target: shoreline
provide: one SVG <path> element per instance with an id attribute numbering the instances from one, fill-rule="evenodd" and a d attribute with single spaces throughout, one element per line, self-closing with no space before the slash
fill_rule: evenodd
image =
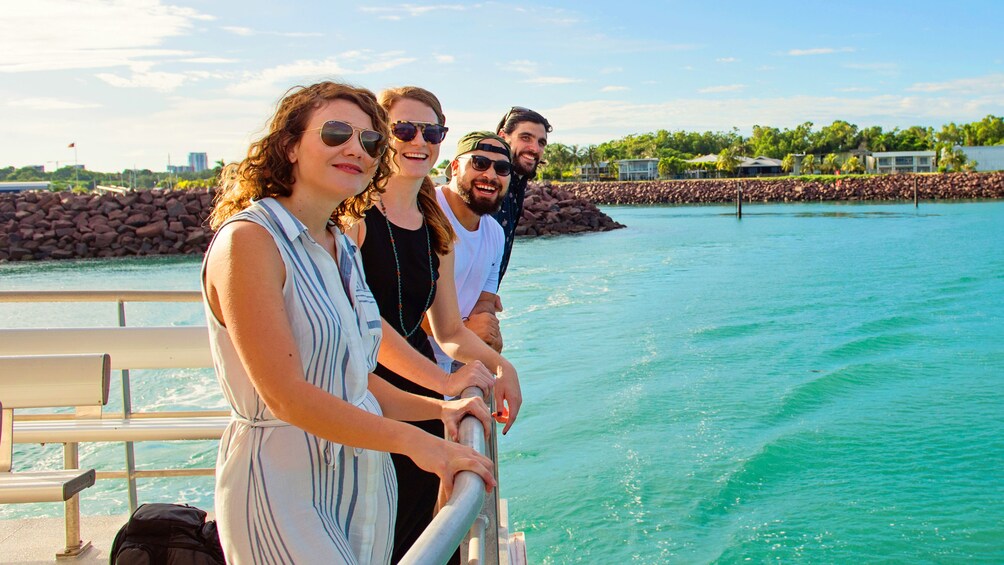
<path id="1" fill-rule="evenodd" d="M 522 238 L 607 231 L 624 227 L 597 208 L 601 205 L 665 205 L 734 203 L 740 186 L 746 203 L 825 202 L 891 202 L 917 199 L 927 201 L 1004 199 L 1004 172 L 983 173 L 915 174 L 845 177 L 830 182 L 786 177 L 766 178 L 565 183 L 533 182 L 528 185 L 523 214 L 515 235 Z M 76 194 L 68 192 L 26 192 L 0 195 L 0 262 L 204 254 L 213 235 L 206 223 L 215 191 L 211 189 L 172 190 L 158 189 L 117 194 Z"/>
<path id="2" fill-rule="evenodd" d="M 831 182 L 787 177 L 603 182 L 572 182 L 555 185 L 580 198 L 596 204 L 698 204 L 735 202 L 738 188 L 742 187 L 744 203 L 766 203 L 840 201 L 913 201 L 915 192 L 918 199 L 930 201 L 945 200 L 1004 199 L 1004 172 L 987 173 L 946 173 L 855 176 L 836 178 Z"/>

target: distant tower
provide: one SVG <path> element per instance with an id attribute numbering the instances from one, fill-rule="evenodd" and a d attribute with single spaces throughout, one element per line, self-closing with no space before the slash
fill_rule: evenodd
<path id="1" fill-rule="evenodd" d="M 208 169 L 208 159 L 206 153 L 189 153 L 188 160 L 191 171 L 198 173 Z"/>

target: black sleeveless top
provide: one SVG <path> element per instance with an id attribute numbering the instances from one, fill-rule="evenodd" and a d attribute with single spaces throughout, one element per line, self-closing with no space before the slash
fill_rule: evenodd
<path id="1" fill-rule="evenodd" d="M 394 234 L 394 244 L 400 264 L 400 293 L 403 309 L 399 311 L 398 281 L 397 268 L 388 229 L 388 222 L 377 205 L 367 210 L 365 217 L 366 235 L 361 251 L 361 255 L 367 282 L 379 308 L 382 317 L 402 336 L 420 323 L 427 302 L 435 298 L 435 288 L 430 300 L 430 284 L 435 287 L 434 279 L 438 279 L 439 257 L 433 248 L 431 259 L 432 273 L 429 272 L 430 259 L 425 224 L 417 230 L 409 230 L 391 224 Z M 374 372 L 402 390 L 426 396 L 441 398 L 440 394 L 413 383 L 379 364 Z M 418 351 L 435 363 L 435 355 L 424 330 L 419 326 L 406 340 Z M 402 317 L 405 327 L 401 327 Z"/>

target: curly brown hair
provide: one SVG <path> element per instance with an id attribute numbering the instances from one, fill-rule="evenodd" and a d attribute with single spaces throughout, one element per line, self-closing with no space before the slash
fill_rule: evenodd
<path id="1" fill-rule="evenodd" d="M 451 224 L 441 209 L 437 201 L 432 179 L 427 176 L 423 181 L 418 194 L 418 201 L 427 225 L 431 228 L 432 244 L 440 256 L 449 253 L 456 236 Z M 403 99 L 410 99 L 424 104 L 430 107 L 437 116 L 437 120 L 440 125 L 445 125 L 446 120 L 440 101 L 433 93 L 423 88 L 415 86 L 405 86 L 383 90 L 379 96 L 379 102 L 388 114 L 396 103 Z"/>
<path id="2" fill-rule="evenodd" d="M 387 113 L 370 90 L 341 83 L 325 81 L 308 86 L 294 86 L 285 93 L 270 121 L 266 135 L 251 144 L 246 158 L 239 163 L 232 163 L 223 168 L 209 221 L 211 228 L 217 230 L 226 220 L 249 206 L 251 201 L 267 197 L 290 196 L 294 182 L 293 166 L 288 157 L 289 151 L 302 136 L 312 112 L 331 100 L 344 100 L 354 103 L 371 118 L 374 130 L 388 135 Z M 374 194 L 383 192 L 383 185 L 391 172 L 389 152 L 385 151 L 380 157 L 372 180 L 363 192 L 342 202 L 332 213 L 331 218 L 343 230 L 346 222 L 359 219 L 373 203 Z"/>

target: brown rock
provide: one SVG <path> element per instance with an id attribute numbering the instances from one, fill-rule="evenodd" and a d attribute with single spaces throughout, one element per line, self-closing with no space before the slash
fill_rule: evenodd
<path id="1" fill-rule="evenodd" d="M 167 222 L 162 220 L 143 226 L 137 227 L 135 234 L 137 238 L 154 237 L 162 235 L 167 228 Z"/>

